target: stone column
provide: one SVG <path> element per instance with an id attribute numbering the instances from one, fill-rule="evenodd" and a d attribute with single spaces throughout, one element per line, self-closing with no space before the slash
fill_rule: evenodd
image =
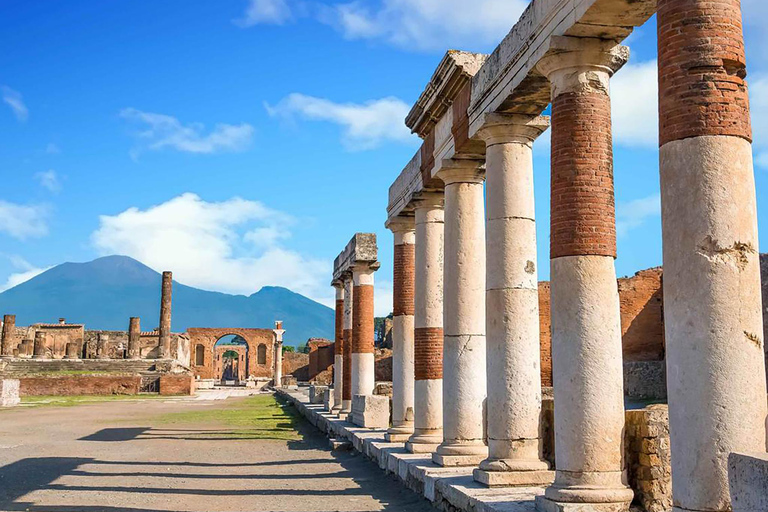
<path id="1" fill-rule="evenodd" d="M 159 333 L 159 358 L 164 359 L 171 357 L 171 342 L 170 338 L 171 330 L 172 290 L 172 272 L 166 271 L 162 273 L 161 298 Z"/>
<path id="2" fill-rule="evenodd" d="M 15 329 L 16 315 L 4 315 L 3 319 L 2 332 L 0 347 L 0 355 L 4 357 L 11 357 L 13 349 L 13 341 L 15 333 Z"/>
<path id="3" fill-rule="evenodd" d="M 129 321 L 128 346 L 127 350 L 129 359 L 138 359 L 141 357 L 140 350 L 141 352 L 140 338 L 141 334 L 140 323 L 140 317 L 131 317 Z"/>
<path id="4" fill-rule="evenodd" d="M 484 442 L 484 403 L 486 392 L 485 299 L 485 236 L 482 162 L 467 160 L 446 160 L 438 175 L 445 184 L 444 310 L 443 385 L 443 440 L 432 456 L 434 463 L 445 466 L 476 465 L 486 457 L 488 452 Z"/>
<path id="5" fill-rule="evenodd" d="M 331 411 L 336 412 L 340 411 L 342 407 L 344 352 L 344 283 L 338 280 L 333 282 L 335 290 L 335 329 L 334 358 L 333 391 L 334 405 Z"/>
<path id="6" fill-rule="evenodd" d="M 65 359 L 79 359 L 79 350 L 80 344 L 74 341 L 65 344 Z"/>
<path id="7" fill-rule="evenodd" d="M 35 333 L 33 353 L 33 359 L 45 359 L 47 354 L 46 348 L 47 342 L 47 333 L 40 331 L 36 331 Z"/>
<path id="8" fill-rule="evenodd" d="M 415 237 L 414 219 L 402 217 L 389 222 L 388 227 L 394 234 L 393 282 L 393 323 L 392 330 L 393 352 L 392 357 L 393 385 L 392 408 L 392 426 L 384 437 L 390 442 L 406 442 L 414 430 L 414 295 Z"/>
<path id="9" fill-rule="evenodd" d="M 282 355 L 283 335 L 285 331 L 282 328 L 282 321 L 276 321 L 273 331 L 275 338 L 274 376 L 275 387 L 282 387 Z"/>
<path id="10" fill-rule="evenodd" d="M 494 114 L 487 114 L 484 125 L 477 134 L 486 142 L 486 249 L 487 257 L 486 280 L 486 325 L 487 375 L 492 376 L 487 383 L 487 436 L 489 456 L 474 472 L 474 479 L 488 486 L 549 484 L 555 476 L 541 456 L 540 428 L 541 406 L 540 351 L 536 235 L 533 177 L 533 142 L 550 125 L 547 117 Z"/>
<path id="11" fill-rule="evenodd" d="M 109 334 L 98 333 L 97 356 L 98 359 L 109 359 L 108 350 Z"/>
<path id="12" fill-rule="evenodd" d="M 352 352 L 353 302 L 354 288 L 351 274 L 343 277 L 344 288 L 343 321 L 343 365 L 342 376 L 343 380 L 342 393 L 342 407 L 339 414 L 343 417 L 351 413 L 352 407 Z"/>
<path id="13" fill-rule="evenodd" d="M 415 206 L 415 271 L 414 362 L 415 395 L 414 432 L 406 444 L 407 450 L 413 453 L 432 453 L 442 441 L 443 401 L 443 250 L 444 222 L 443 193 L 425 193 Z"/>
<path id="14" fill-rule="evenodd" d="M 538 63 L 539 70 L 550 80 L 552 99 L 551 219 L 551 317 L 555 410 L 556 480 L 537 501 L 537 506 L 544 511 L 570 510 L 574 507 L 587 507 L 591 510 L 615 512 L 628 509 L 634 493 L 627 486 L 622 461 L 622 443 L 624 424 L 623 375 L 619 298 L 614 265 L 616 253 L 611 122 L 609 79 L 628 59 L 628 49 L 612 42 L 582 38 L 557 37 L 553 42 L 556 52 Z"/>
<path id="15" fill-rule="evenodd" d="M 766 451 L 766 386 L 763 350 L 756 202 L 751 143 L 751 132 L 740 2 L 732 0 L 659 0 L 658 7 L 660 158 L 664 278 L 665 334 L 674 510 L 731 511 L 728 477 L 728 454 Z"/>
<path id="16" fill-rule="evenodd" d="M 353 287 L 352 342 L 351 395 L 372 395 L 375 387 L 374 344 L 374 268 L 367 264 L 353 266 Z"/>

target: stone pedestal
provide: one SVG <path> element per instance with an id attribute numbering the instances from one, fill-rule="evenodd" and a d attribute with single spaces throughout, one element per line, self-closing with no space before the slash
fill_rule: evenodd
<path id="1" fill-rule="evenodd" d="M 489 456 L 474 472 L 475 480 L 488 486 L 525 486 L 550 484 L 555 474 L 541 457 L 540 424 L 541 412 L 540 355 L 536 235 L 534 203 L 532 146 L 534 141 L 550 124 L 546 117 L 489 114 L 478 134 L 486 143 L 486 235 L 487 266 L 486 277 L 486 313 L 487 375 L 491 376 L 487 383 L 487 437 Z"/>
<path id="2" fill-rule="evenodd" d="M 374 395 L 354 395 L 352 403 L 352 412 L 350 416 L 350 421 L 360 427 L 376 429 L 384 429 L 389 427 L 389 398 L 384 396 Z"/>
<path id="3" fill-rule="evenodd" d="M 326 389 L 323 394 L 322 398 L 325 410 L 331 412 L 334 410 L 335 405 L 335 398 L 333 389 Z"/>
<path id="4" fill-rule="evenodd" d="M 475 465 L 486 458 L 488 452 L 484 442 L 483 420 L 484 416 L 483 404 L 486 394 L 485 295 L 485 243 L 483 174 L 479 161 L 444 161 L 438 175 L 445 184 L 444 310 L 443 395 L 443 440 L 432 456 L 434 463 L 443 466 Z"/>
<path id="5" fill-rule="evenodd" d="M 35 334 L 33 353 L 33 359 L 42 359 L 46 358 L 47 354 L 47 334 L 38 330 Z"/>
<path id="6" fill-rule="evenodd" d="M 628 49 L 609 41 L 580 38 L 554 37 L 552 44 L 558 51 L 540 61 L 537 67 L 551 82 L 552 101 L 551 306 L 552 343 L 555 407 L 556 478 L 537 502 L 539 510 L 574 510 L 627 511 L 634 493 L 627 487 L 622 460 L 622 440 L 624 425 L 624 405 L 620 311 L 614 260 L 616 254 L 610 98 L 608 93 L 610 76 L 628 59 Z"/>
<path id="7" fill-rule="evenodd" d="M 71 342 L 66 344 L 65 351 L 65 359 L 80 359 L 80 344 L 76 342 Z"/>
<path id="8" fill-rule="evenodd" d="M 19 389 L 20 391 L 20 381 L 15 379 L 2 379 L 0 382 L 0 407 L 12 407 L 18 405 L 20 402 Z"/>
<path id="9" fill-rule="evenodd" d="M 159 358 L 164 359 L 171 358 L 171 343 L 170 339 L 171 327 L 172 291 L 172 272 L 166 271 L 162 273 L 161 299 L 159 333 Z"/>
<path id="10" fill-rule="evenodd" d="M 433 192 L 424 195 L 417 203 L 415 209 L 415 278 L 414 355 L 414 385 L 415 393 L 414 432 L 406 444 L 406 449 L 413 453 L 432 453 L 442 441 L 443 401 L 443 303 L 444 197 L 442 193 Z"/>
<path id="11" fill-rule="evenodd" d="M 414 218 L 396 218 L 388 222 L 388 227 L 394 234 L 393 286 L 393 316 L 392 339 L 393 343 L 392 410 L 392 426 L 385 435 L 385 439 L 390 442 L 406 442 L 414 430 L 414 296 L 415 235 Z"/>
<path id="12" fill-rule="evenodd" d="M 98 335 L 97 350 L 97 359 L 109 359 L 108 348 L 109 339 L 109 335 L 102 333 Z"/>
<path id="13" fill-rule="evenodd" d="M 672 481 L 675 510 L 728 511 L 732 506 L 727 477 L 728 453 L 766 452 L 766 384 L 763 348 L 756 203 L 744 46 L 740 2 L 728 0 L 660 0 L 658 4 L 660 163 L 664 278 L 664 308 L 668 394 L 672 459 Z"/>
<path id="14" fill-rule="evenodd" d="M 309 398 L 311 404 L 321 404 L 325 402 L 323 396 L 325 392 L 329 389 L 327 386 L 311 385 L 309 388 Z"/>

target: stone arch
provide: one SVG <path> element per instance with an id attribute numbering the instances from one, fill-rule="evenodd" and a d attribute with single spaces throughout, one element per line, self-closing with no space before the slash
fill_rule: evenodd
<path id="1" fill-rule="evenodd" d="M 268 349 L 274 344 L 274 334 L 272 329 L 228 328 L 189 328 L 187 332 L 190 338 L 190 346 L 203 345 L 206 356 L 203 366 L 194 365 L 193 369 L 196 376 L 205 379 L 217 378 L 214 374 L 214 348 L 218 340 L 227 335 L 237 335 L 245 340 L 248 348 L 247 359 L 247 369 L 248 377 L 259 379 L 272 379 L 274 371 L 273 364 L 273 350 Z M 259 363 L 258 354 L 260 345 L 264 345 L 265 355 L 264 364 Z"/>

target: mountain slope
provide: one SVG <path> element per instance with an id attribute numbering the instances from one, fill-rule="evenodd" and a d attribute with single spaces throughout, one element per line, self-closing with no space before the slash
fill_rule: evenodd
<path id="1" fill-rule="evenodd" d="M 17 325 L 27 325 L 38 322 L 55 322 L 60 317 L 65 317 L 69 322 L 84 323 L 87 329 L 104 329 L 127 330 L 129 316 L 141 316 L 142 330 L 151 330 L 158 325 L 161 275 L 133 258 L 122 256 L 108 256 L 86 263 L 63 263 L 30 280 L 0 294 L 0 314 L 17 314 Z M 182 332 L 190 327 L 241 327 L 272 328 L 275 320 L 283 320 L 288 345 L 302 343 L 310 337 L 333 337 L 334 310 L 284 288 L 267 286 L 249 297 L 200 290 L 174 282 L 172 318 L 173 332 Z"/>

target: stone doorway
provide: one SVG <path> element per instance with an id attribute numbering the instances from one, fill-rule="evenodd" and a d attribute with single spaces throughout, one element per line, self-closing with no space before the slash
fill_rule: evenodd
<path id="1" fill-rule="evenodd" d="M 220 385 L 231 386 L 239 386 L 244 385 L 248 375 L 249 346 L 246 340 L 237 334 L 227 334 L 219 338 L 214 345 L 215 373 L 215 378 Z"/>

